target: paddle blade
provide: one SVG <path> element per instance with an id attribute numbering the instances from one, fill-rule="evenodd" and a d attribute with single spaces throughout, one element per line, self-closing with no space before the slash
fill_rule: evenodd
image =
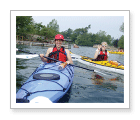
<path id="1" fill-rule="evenodd" d="M 37 54 L 33 54 L 31 55 L 16 55 L 16 58 L 25 59 L 29 59 L 40 56 Z"/>

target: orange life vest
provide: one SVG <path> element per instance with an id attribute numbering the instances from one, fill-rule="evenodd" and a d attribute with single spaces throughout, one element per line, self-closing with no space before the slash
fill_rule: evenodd
<path id="1" fill-rule="evenodd" d="M 52 51 L 49 55 L 48 57 L 55 59 L 60 61 L 65 62 L 67 61 L 67 55 L 64 47 L 63 46 L 59 49 L 61 50 L 57 50 L 56 46 L 55 45 Z M 50 59 L 48 59 L 48 63 L 53 62 L 57 62 Z"/>
<path id="2" fill-rule="evenodd" d="M 105 55 L 102 50 L 103 49 L 100 49 L 100 53 L 96 59 L 94 60 L 98 61 L 107 60 L 107 50 L 105 50 Z"/>

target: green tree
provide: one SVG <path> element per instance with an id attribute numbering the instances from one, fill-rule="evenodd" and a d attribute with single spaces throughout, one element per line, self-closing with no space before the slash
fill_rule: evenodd
<path id="1" fill-rule="evenodd" d="M 44 38 L 47 38 L 49 40 L 55 39 L 54 38 L 56 34 L 55 32 L 56 32 L 54 29 L 46 27 L 45 27 L 43 28 L 42 28 L 40 33 L 42 33 L 40 34 L 46 37 Z"/>
<path id="2" fill-rule="evenodd" d="M 49 28 L 54 31 L 55 31 L 54 35 L 55 34 L 59 33 L 59 25 L 57 24 L 57 20 L 53 19 L 47 26 L 47 28 Z"/>
<path id="3" fill-rule="evenodd" d="M 67 37 L 70 37 L 73 32 L 73 30 L 69 28 L 67 31 Z"/>
<path id="4" fill-rule="evenodd" d="M 111 35 L 107 35 L 106 38 L 106 43 L 107 41 L 108 45 L 112 45 L 111 44 L 113 38 L 111 38 Z"/>
<path id="5" fill-rule="evenodd" d="M 16 16 L 16 34 L 19 35 L 17 34 L 31 33 L 32 29 L 31 24 L 32 26 L 33 22 L 32 16 Z"/>
<path id="6" fill-rule="evenodd" d="M 124 33 L 124 22 L 120 27 L 120 29 L 119 30 Z"/>
<path id="7" fill-rule="evenodd" d="M 62 36 L 63 35 L 65 39 L 70 38 L 73 32 L 73 30 L 69 28 L 69 29 L 61 32 Z"/>
<path id="8" fill-rule="evenodd" d="M 118 47 L 122 48 L 123 50 L 124 48 L 124 35 L 122 35 L 119 40 L 118 43 Z"/>
<path id="9" fill-rule="evenodd" d="M 73 33 L 70 38 L 71 38 L 71 39 L 74 43 L 75 41 L 79 35 L 82 35 L 89 32 L 87 31 L 90 29 L 91 25 L 87 25 L 89 26 L 84 28 L 79 28 L 73 31 Z"/>
<path id="10" fill-rule="evenodd" d="M 100 31 L 96 33 L 96 37 L 94 37 L 95 41 L 95 44 L 100 44 L 100 43 L 105 41 L 106 43 L 107 41 L 108 45 L 112 45 L 111 44 L 113 37 L 112 39 L 110 35 L 106 35 L 106 32 L 105 31 L 101 31 L 100 29 Z"/>
<path id="11" fill-rule="evenodd" d="M 122 35 L 119 40 L 118 43 L 118 47 L 119 47 L 123 49 L 124 49 L 124 35 Z M 124 22 L 120 27 L 120 31 L 124 33 Z"/>
<path id="12" fill-rule="evenodd" d="M 40 23 L 34 23 L 34 26 L 35 34 L 40 35 L 41 35 L 41 30 L 46 27 L 43 25 L 42 26 L 42 22 Z"/>
<path id="13" fill-rule="evenodd" d="M 92 33 L 85 33 L 81 35 L 81 34 L 78 35 L 76 41 L 74 42 L 78 45 L 91 46 L 93 46 L 94 43 L 92 41 Z"/>
<path id="14" fill-rule="evenodd" d="M 114 39 L 116 40 L 113 40 L 112 44 L 114 47 L 118 47 L 118 39 Z"/>
<path id="15" fill-rule="evenodd" d="M 106 41 L 106 32 L 105 31 L 101 31 L 100 29 L 100 31 L 96 33 L 96 38 L 95 42 L 96 44 L 100 44 L 101 42 Z"/>

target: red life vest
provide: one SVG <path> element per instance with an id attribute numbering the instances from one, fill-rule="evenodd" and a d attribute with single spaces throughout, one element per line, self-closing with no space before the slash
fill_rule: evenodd
<path id="1" fill-rule="evenodd" d="M 98 61 L 107 60 L 107 50 L 105 50 L 105 55 L 102 50 L 101 48 L 100 53 L 96 59 L 94 60 Z"/>
<path id="2" fill-rule="evenodd" d="M 57 50 L 56 46 L 55 45 L 52 51 L 49 55 L 48 57 L 55 59 L 60 61 L 65 62 L 67 61 L 67 57 L 65 49 L 63 46 L 59 49 L 61 50 Z M 48 63 L 53 62 L 57 62 L 49 59 L 48 59 Z"/>

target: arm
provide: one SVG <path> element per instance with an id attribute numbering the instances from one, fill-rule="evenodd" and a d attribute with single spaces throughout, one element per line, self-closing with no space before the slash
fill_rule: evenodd
<path id="1" fill-rule="evenodd" d="M 97 58 L 100 51 L 98 49 L 95 53 L 94 58 L 95 60 Z"/>
<path id="2" fill-rule="evenodd" d="M 40 57 L 43 62 L 47 62 L 47 58 L 44 58 L 44 54 L 40 54 Z M 48 56 L 51 52 L 53 48 L 48 48 L 48 49 L 45 56 L 48 57 Z"/>
<path id="3" fill-rule="evenodd" d="M 65 49 L 67 54 L 67 59 L 69 60 L 65 61 L 69 64 L 73 64 L 73 63 L 72 59 L 70 55 L 70 51 L 67 49 Z"/>
<path id="4" fill-rule="evenodd" d="M 96 50 L 94 57 L 95 60 L 97 58 L 100 51 L 101 45 L 98 45 L 98 50 Z"/>
<path id="5" fill-rule="evenodd" d="M 109 61 L 109 58 L 108 60 L 109 56 L 109 52 L 107 50 L 107 61 Z"/>

